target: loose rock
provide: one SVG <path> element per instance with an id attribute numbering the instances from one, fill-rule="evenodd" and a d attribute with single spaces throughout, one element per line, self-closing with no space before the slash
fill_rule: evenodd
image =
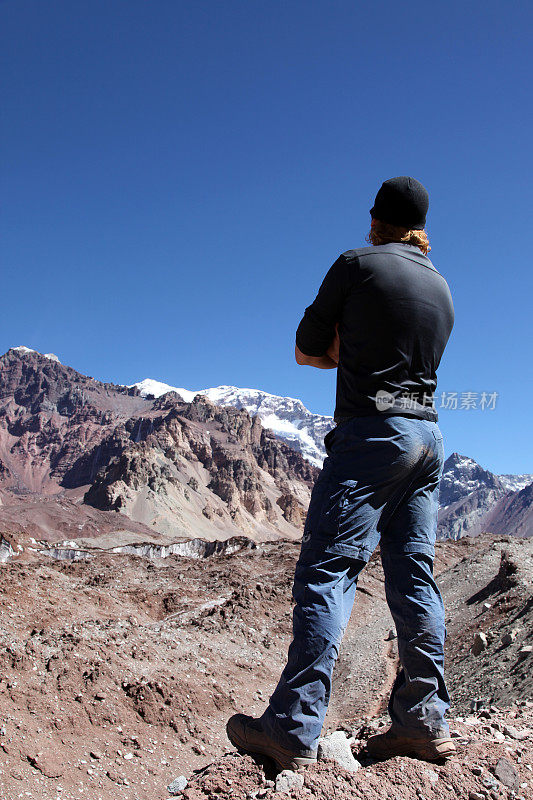
<path id="1" fill-rule="evenodd" d="M 481 652 L 487 648 L 488 642 L 487 638 L 485 634 L 481 632 L 476 632 L 473 643 L 472 648 L 472 654 L 475 656 L 479 655 Z"/>
<path id="2" fill-rule="evenodd" d="M 318 748 L 318 759 L 332 759 L 345 769 L 351 772 L 356 772 L 361 766 L 352 753 L 349 740 L 343 731 L 336 731 L 330 735 L 319 739 Z"/>
<path id="3" fill-rule="evenodd" d="M 169 794 L 173 795 L 177 795 L 181 793 L 187 786 L 188 782 L 186 777 L 182 775 L 173 780 L 167 787 Z"/>
<path id="4" fill-rule="evenodd" d="M 276 776 L 275 786 L 275 790 L 281 792 L 288 792 L 294 789 L 302 789 L 304 785 L 304 779 L 302 775 L 290 770 L 284 770 Z"/>
<path id="5" fill-rule="evenodd" d="M 498 761 L 493 770 L 495 776 L 501 783 L 511 789 L 517 790 L 518 782 L 518 772 L 512 763 L 506 758 L 502 757 Z"/>
<path id="6" fill-rule="evenodd" d="M 48 753 L 40 752 L 27 754 L 27 760 L 33 767 L 44 775 L 49 778 L 56 778 L 63 775 L 64 767 L 59 757 L 53 752 Z"/>
<path id="7" fill-rule="evenodd" d="M 502 644 L 503 646 L 507 646 L 511 644 L 516 638 L 520 630 L 515 628 L 505 634 L 502 638 Z"/>
<path id="8" fill-rule="evenodd" d="M 509 725 L 504 725 L 504 734 L 516 740 L 520 741 L 528 738 L 532 735 L 532 731 L 528 729 L 519 730 L 513 726 Z"/>

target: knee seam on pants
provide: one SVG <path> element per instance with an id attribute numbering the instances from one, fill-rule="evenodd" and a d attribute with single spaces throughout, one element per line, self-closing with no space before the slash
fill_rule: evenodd
<path id="1" fill-rule="evenodd" d="M 316 536 L 315 543 L 322 546 L 320 550 L 321 554 L 327 554 L 335 556 L 343 556 L 354 560 L 358 560 L 368 562 L 373 554 L 374 550 L 365 546 L 346 543 L 333 543 L 328 539 Z"/>
<path id="2" fill-rule="evenodd" d="M 415 543 L 409 543 L 404 546 L 385 543 L 382 539 L 381 548 L 383 555 L 398 556 L 417 554 L 421 554 L 434 557 L 435 553 L 435 548 L 433 544 Z"/>

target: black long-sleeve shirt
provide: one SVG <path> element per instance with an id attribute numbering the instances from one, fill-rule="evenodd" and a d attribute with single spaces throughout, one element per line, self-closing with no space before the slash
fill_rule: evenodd
<path id="1" fill-rule="evenodd" d="M 337 423 L 352 416 L 376 414 L 399 414 L 437 421 L 439 416 L 432 403 L 437 381 L 436 372 L 454 324 L 454 310 L 449 285 L 429 259 L 414 245 L 394 243 L 347 251 L 338 258 L 328 272 L 313 303 L 307 308 L 297 330 L 296 343 L 301 352 L 310 356 L 321 356 L 325 354 L 335 334 L 335 324 L 339 323 L 340 345 L 335 416 Z"/>

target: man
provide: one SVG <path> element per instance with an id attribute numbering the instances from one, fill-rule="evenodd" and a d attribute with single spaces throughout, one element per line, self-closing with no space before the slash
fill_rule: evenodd
<path id="1" fill-rule="evenodd" d="M 238 713 L 227 722 L 228 739 L 241 750 L 270 756 L 282 770 L 315 762 L 317 745 L 329 702 L 333 669 L 354 602 L 357 578 L 380 542 L 387 601 L 396 626 L 401 667 L 392 689 L 388 708 L 392 723 L 388 732 L 370 737 L 366 748 L 375 759 L 410 754 L 430 761 L 448 757 L 456 751 L 444 716 L 450 704 L 443 674 L 445 628 L 443 602 L 433 576 L 439 486 L 444 460 L 443 443 L 433 403 L 438 367 L 453 326 L 454 312 L 449 286 L 428 258 L 429 243 L 424 230 L 429 201 L 425 188 L 412 177 L 403 176 L 383 182 L 371 210 L 372 224 L 369 239 L 373 246 L 342 253 L 326 275 L 315 300 L 306 310 L 296 334 L 296 362 L 325 369 L 337 368 L 336 426 L 325 438 L 327 458 L 313 491 L 294 579 L 293 640 L 289 648 L 287 664 L 260 720 Z"/>

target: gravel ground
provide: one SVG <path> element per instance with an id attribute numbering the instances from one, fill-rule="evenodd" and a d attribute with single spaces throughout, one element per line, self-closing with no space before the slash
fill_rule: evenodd
<path id="1" fill-rule="evenodd" d="M 260 715 L 284 665 L 291 629 L 291 585 L 299 545 L 284 542 L 264 545 L 257 550 L 199 560 L 174 557 L 159 562 L 124 554 L 77 562 L 54 561 L 27 551 L 3 564 L 0 603 L 0 797 L 4 800 L 29 797 L 38 800 L 161 800 L 169 797 L 165 787 L 181 774 L 190 781 L 183 797 L 244 797 L 246 792 L 282 796 L 268 781 L 269 769 L 233 752 L 223 731 L 227 718 L 237 711 Z M 353 776 L 325 761 L 305 770 L 305 784 L 292 797 L 392 797 L 400 799 L 468 797 L 469 791 L 486 791 L 486 797 L 509 798 L 511 789 L 483 789 L 481 783 L 500 757 L 509 759 L 519 772 L 520 783 L 528 782 L 532 746 L 529 735 L 518 741 L 504 731 L 506 726 L 522 731 L 533 727 L 531 707 L 517 704 L 531 700 L 531 656 L 519 654 L 531 639 L 531 541 L 511 542 L 486 536 L 438 546 L 437 566 L 449 616 L 448 675 L 454 696 L 453 725 L 465 750 L 444 767 L 430 767 L 413 759 L 394 759 L 386 764 L 367 764 L 360 752 L 369 729 L 377 727 L 396 668 L 395 642 L 388 639 L 391 622 L 384 600 L 379 560 L 374 558 L 365 572 L 335 674 L 335 688 L 325 729 L 355 731 L 354 752 L 365 764 Z M 488 647 L 475 657 L 470 649 L 477 632 L 486 632 Z M 515 796 L 532 796 L 530 787 L 517 786 Z M 501 549 L 510 551 L 505 564 L 501 570 Z M 470 714 L 471 699 L 479 700 L 476 714 Z M 519 627 L 508 646 L 501 641 Z M 471 771 L 481 764 L 482 774 Z"/>

